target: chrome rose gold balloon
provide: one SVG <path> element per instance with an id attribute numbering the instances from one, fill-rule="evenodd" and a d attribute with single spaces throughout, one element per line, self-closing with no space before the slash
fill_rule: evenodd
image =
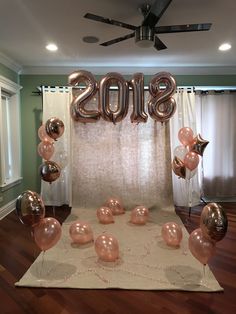
<path id="1" fill-rule="evenodd" d="M 93 241 L 93 232 L 91 227 L 88 223 L 80 221 L 77 221 L 70 225 L 69 232 L 70 236 L 73 241 L 73 243 L 81 244 L 85 244 L 90 242 Z"/>
<path id="2" fill-rule="evenodd" d="M 214 255 L 215 251 L 215 244 L 203 236 L 202 230 L 200 228 L 196 229 L 190 234 L 188 243 L 189 245 L 189 249 L 194 257 L 200 262 L 204 265 L 206 265 L 211 257 Z"/>
<path id="3" fill-rule="evenodd" d="M 64 125 L 63 121 L 55 117 L 51 117 L 53 118 L 48 119 L 45 124 L 45 127 L 47 135 L 53 139 L 56 140 L 63 135 L 64 131 Z"/>
<path id="4" fill-rule="evenodd" d="M 54 151 L 54 146 L 51 142 L 47 141 L 43 141 L 38 144 L 38 153 L 43 159 L 47 160 L 51 159 L 52 155 L 53 157 Z"/>
<path id="5" fill-rule="evenodd" d="M 186 168 L 184 164 L 179 158 L 175 156 L 172 162 L 172 169 L 175 174 L 180 177 L 185 179 L 186 175 Z"/>
<path id="6" fill-rule="evenodd" d="M 38 223 L 44 218 L 45 214 L 45 207 L 43 202 L 40 196 L 35 192 L 28 190 L 20 194 L 17 199 L 16 204 L 16 213 L 20 221 L 24 224 L 29 226 L 33 226 Z"/>
<path id="7" fill-rule="evenodd" d="M 191 151 L 189 152 L 185 155 L 184 161 L 184 165 L 187 166 L 185 167 L 192 171 L 193 170 L 198 166 L 199 162 L 199 158 L 198 154 L 195 153 Z"/>
<path id="8" fill-rule="evenodd" d="M 85 108 L 86 104 L 94 97 L 98 89 L 96 81 L 92 73 L 83 70 L 79 70 L 74 72 L 70 74 L 69 79 L 69 85 L 72 85 L 73 87 L 74 98 L 73 98 L 70 109 L 72 119 L 85 123 L 97 122 L 100 118 L 100 112 L 96 110 L 89 110 Z M 80 94 L 76 94 L 76 86 L 78 87 L 80 83 L 85 83 L 86 87 Z"/>
<path id="9" fill-rule="evenodd" d="M 46 161 L 40 166 L 39 170 L 42 181 L 43 180 L 50 183 L 58 179 L 60 175 L 61 170 L 58 164 L 52 161 Z"/>
<path id="10" fill-rule="evenodd" d="M 148 103 L 148 111 L 151 117 L 156 121 L 163 122 L 168 121 L 172 117 L 175 112 L 176 108 L 176 103 L 174 98 L 172 97 L 176 90 L 176 82 L 174 78 L 170 73 L 166 72 L 158 72 L 152 79 L 149 84 L 149 91 L 152 97 Z M 160 86 L 162 84 L 164 84 L 166 88 L 161 90 Z"/>
<path id="11" fill-rule="evenodd" d="M 168 246 L 174 247 L 178 247 L 180 245 L 183 236 L 181 227 L 176 223 L 174 222 L 168 222 L 163 225 L 161 231 L 162 237 L 165 242 Z"/>
<path id="12" fill-rule="evenodd" d="M 141 225 L 143 225 L 147 223 L 149 216 L 149 210 L 145 206 L 139 205 L 141 206 L 136 206 L 131 212 L 131 217 L 130 222 L 134 224 Z"/>
<path id="13" fill-rule="evenodd" d="M 100 82 L 99 89 L 99 110 L 103 119 L 107 121 L 112 122 L 115 124 L 125 118 L 128 112 L 128 108 L 129 90 L 128 83 L 123 76 L 118 73 L 114 72 L 110 72 L 105 75 Z M 118 102 L 116 105 L 116 110 L 111 110 L 110 105 L 110 100 L 109 93 L 110 86 L 115 84 L 118 88 Z"/>
<path id="14" fill-rule="evenodd" d="M 147 121 L 148 117 L 145 111 L 144 110 L 144 78 L 143 73 L 135 73 L 132 78 L 129 84 L 132 88 L 133 92 L 133 111 L 130 117 L 132 123 L 137 123 L 144 122 L 144 123 Z"/>
<path id="15" fill-rule="evenodd" d="M 200 225 L 203 235 L 208 239 L 212 241 L 218 241 L 222 240 L 225 236 L 227 232 L 228 222 L 227 216 L 222 206 L 216 203 L 209 203 L 203 208 L 200 219 Z"/>
<path id="16" fill-rule="evenodd" d="M 54 139 L 53 139 L 47 135 L 45 127 L 45 124 L 43 124 L 39 127 L 38 132 L 38 136 L 42 142 L 47 141 L 51 143 L 55 142 L 54 141 Z"/>
<path id="17" fill-rule="evenodd" d="M 203 139 L 199 133 L 193 140 L 191 144 L 191 149 L 190 147 L 191 151 L 192 151 L 202 156 L 203 156 L 204 151 L 206 147 L 209 143 L 209 141 Z"/>
<path id="18" fill-rule="evenodd" d="M 178 133 L 178 138 L 179 140 L 184 146 L 191 145 L 193 140 L 193 130 L 189 127 L 184 127 L 180 129 Z"/>
<path id="19" fill-rule="evenodd" d="M 99 222 L 103 224 L 107 224 L 114 223 L 114 219 L 112 211 L 110 208 L 104 206 L 97 209 L 97 215 Z"/>
<path id="20" fill-rule="evenodd" d="M 96 240 L 95 241 L 95 250 L 99 258 L 103 261 L 108 262 L 112 262 L 116 261 L 119 257 L 119 245 L 117 240 L 114 236 L 106 234 L 101 234 L 103 235 L 98 236 Z"/>
<path id="21" fill-rule="evenodd" d="M 119 199 L 115 198 L 110 198 L 105 202 L 104 206 L 105 206 L 111 209 L 113 214 L 113 215 L 117 215 L 124 214 L 125 212 L 125 210 L 122 203 Z"/>
<path id="22" fill-rule="evenodd" d="M 60 223 L 54 218 L 49 217 L 42 219 L 39 224 L 37 224 L 34 228 L 34 237 L 35 241 L 39 248 L 43 251 L 45 251 L 53 247 L 59 240 L 61 236 L 62 230 L 61 232 L 61 227 Z"/>

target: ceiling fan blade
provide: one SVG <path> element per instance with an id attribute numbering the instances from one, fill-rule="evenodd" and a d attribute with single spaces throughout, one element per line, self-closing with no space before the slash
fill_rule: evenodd
<path id="1" fill-rule="evenodd" d="M 192 24 L 180 25 L 164 26 L 160 26 L 155 28 L 155 32 L 158 34 L 169 33 L 186 32 L 197 31 L 206 31 L 210 30 L 212 24 L 210 23 L 202 23 L 200 24 Z"/>
<path id="2" fill-rule="evenodd" d="M 160 50 L 167 49 L 166 45 L 156 36 L 155 35 L 154 43 L 154 47 L 155 49 Z"/>
<path id="3" fill-rule="evenodd" d="M 157 23 L 168 7 L 172 0 L 156 0 L 151 7 L 149 11 L 145 17 L 143 22 L 142 25 L 144 26 L 148 26 L 151 28 L 153 28 Z"/>
<path id="4" fill-rule="evenodd" d="M 135 35 L 134 31 L 133 33 L 117 38 L 114 39 L 100 44 L 100 45 L 105 46 L 109 46 L 116 43 L 120 42 L 133 37 L 135 36 Z"/>
<path id="5" fill-rule="evenodd" d="M 122 27 L 127 29 L 136 30 L 137 27 L 133 25 L 128 24 L 118 21 L 111 19 L 96 15 L 90 13 L 86 13 L 84 16 L 84 18 L 90 19 L 96 21 L 108 24 L 117 26 Z"/>

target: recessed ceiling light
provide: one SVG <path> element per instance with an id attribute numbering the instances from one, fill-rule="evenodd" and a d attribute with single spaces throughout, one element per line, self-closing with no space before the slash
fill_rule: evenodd
<path id="1" fill-rule="evenodd" d="M 231 49 L 231 44 L 227 43 L 224 43 L 220 45 L 218 49 L 221 51 L 226 51 L 230 49 Z"/>
<path id="2" fill-rule="evenodd" d="M 48 50 L 54 52 L 58 50 L 58 48 L 56 44 L 51 43 L 47 45 L 46 48 Z"/>
<path id="3" fill-rule="evenodd" d="M 96 43 L 100 40 L 96 37 L 94 36 L 85 36 L 84 38 L 83 36 L 83 41 L 87 43 Z"/>

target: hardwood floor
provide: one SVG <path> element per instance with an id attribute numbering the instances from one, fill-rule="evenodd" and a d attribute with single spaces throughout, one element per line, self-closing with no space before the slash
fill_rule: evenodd
<path id="1" fill-rule="evenodd" d="M 35 259 L 39 255 L 39 250 L 31 239 L 30 230 L 21 224 L 14 212 L 5 217 L 0 223 L 0 313 L 7 314 L 29 313 L 58 314 L 74 313 L 83 314 L 123 314 L 127 313 L 131 314 L 174 313 L 189 314 L 202 313 L 236 313 L 236 307 L 236 203 L 224 203 L 223 205 L 228 215 L 229 225 L 228 231 L 226 237 L 221 241 L 217 243 L 217 252 L 210 262 L 210 267 L 218 281 L 224 289 L 224 292 L 208 293 L 161 291 L 146 291 L 118 290 L 114 289 L 108 290 L 51 289 L 37 288 L 15 288 L 14 283 L 19 280 Z M 192 213 L 190 221 L 187 227 L 189 232 L 199 226 L 199 218 L 201 207 L 192 208 Z M 56 218 L 62 222 L 70 212 L 68 208 L 56 208 Z M 185 208 L 176 208 L 177 213 L 181 218 L 183 222 L 185 222 L 189 211 Z M 52 216 L 51 208 L 48 208 L 47 215 Z"/>

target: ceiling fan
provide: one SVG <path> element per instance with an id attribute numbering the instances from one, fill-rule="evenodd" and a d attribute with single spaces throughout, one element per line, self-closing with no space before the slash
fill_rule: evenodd
<path id="1" fill-rule="evenodd" d="M 173 0 L 155 0 L 152 5 L 146 4 L 138 8 L 143 15 L 143 20 L 141 26 L 136 26 L 118 21 L 100 16 L 89 13 L 84 15 L 85 18 L 100 22 L 117 26 L 132 30 L 133 32 L 124 36 L 120 37 L 102 43 L 99 45 L 105 46 L 109 46 L 116 43 L 123 41 L 130 38 L 135 37 L 135 41 L 139 46 L 144 47 L 149 47 L 153 45 L 156 50 L 162 50 L 167 48 L 165 44 L 160 40 L 157 34 L 174 33 L 182 32 L 201 31 L 206 31 L 210 30 L 212 24 L 210 23 L 191 24 L 181 25 L 161 26 L 157 26 L 160 19 L 172 1 Z"/>

